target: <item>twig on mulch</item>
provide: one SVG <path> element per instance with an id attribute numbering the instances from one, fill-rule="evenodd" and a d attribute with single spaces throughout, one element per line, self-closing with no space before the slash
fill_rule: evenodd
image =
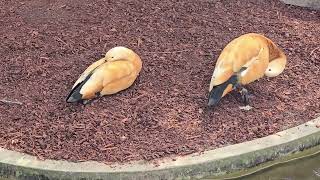
<path id="1" fill-rule="evenodd" d="M 60 38 L 59 37 L 55 37 L 56 40 L 66 45 L 67 46 L 69 46 L 69 44 L 64 41 Z"/>
<path id="2" fill-rule="evenodd" d="M 191 51 L 189 49 L 185 49 L 185 50 L 174 51 L 170 51 L 158 52 L 145 52 L 143 53 L 150 54 L 170 54 L 175 53 L 186 52 Z"/>
<path id="3" fill-rule="evenodd" d="M 188 140 L 195 139 L 201 137 L 201 135 L 196 135 L 198 136 L 192 136 L 185 138 Z"/>
<path id="4" fill-rule="evenodd" d="M 13 100 L 15 101 L 4 99 L 0 99 L 0 102 L 6 104 L 16 104 L 21 105 L 24 103 L 17 101 Z"/>
<path id="5" fill-rule="evenodd" d="M 314 52 L 320 48 L 320 46 L 318 47 L 317 47 L 311 51 L 310 56 L 312 56 Z"/>

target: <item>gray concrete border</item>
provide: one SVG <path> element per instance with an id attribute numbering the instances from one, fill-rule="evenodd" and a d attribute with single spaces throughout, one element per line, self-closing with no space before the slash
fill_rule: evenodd
<path id="1" fill-rule="evenodd" d="M 246 142 L 212 150 L 206 151 L 200 154 L 194 154 L 181 157 L 177 157 L 175 161 L 168 159 L 163 159 L 159 166 L 143 161 L 132 162 L 127 164 L 115 164 L 111 166 L 96 162 L 87 162 L 75 163 L 63 161 L 46 160 L 42 161 L 32 156 L 0 148 L 0 177 L 19 179 L 26 179 L 30 180 L 35 179 L 58 179 L 119 179 L 123 180 L 142 179 L 193 179 L 216 175 L 221 175 L 257 165 L 267 161 L 276 159 L 280 157 L 312 147 L 320 144 L 320 117 L 301 125 L 266 137 Z"/>
<path id="2" fill-rule="evenodd" d="M 319 10 L 320 8 L 320 0 L 281 0 L 282 2 L 286 4 L 298 6 L 305 7 L 312 9 Z"/>

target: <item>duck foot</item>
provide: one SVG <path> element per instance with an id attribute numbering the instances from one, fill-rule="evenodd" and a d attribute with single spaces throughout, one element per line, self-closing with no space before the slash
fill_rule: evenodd
<path id="1" fill-rule="evenodd" d="M 94 99 L 91 99 L 87 100 L 83 100 L 82 103 L 84 105 L 86 105 L 92 102 L 93 100 Z"/>
<path id="2" fill-rule="evenodd" d="M 241 95 L 242 102 L 243 102 L 245 106 L 238 107 L 241 109 L 242 110 L 248 111 L 252 109 L 253 107 L 252 108 L 249 104 L 249 93 L 247 89 L 243 87 L 238 88 L 240 89 L 239 91 Z"/>
<path id="3" fill-rule="evenodd" d="M 233 88 L 235 89 L 240 93 L 241 97 L 242 103 L 244 103 L 245 106 L 249 105 L 249 94 L 248 90 L 241 85 L 239 84 L 238 84 Z"/>
<path id="4" fill-rule="evenodd" d="M 241 96 L 242 100 L 245 105 L 245 106 L 249 105 L 249 93 L 247 89 L 242 87 L 242 89 L 240 91 Z"/>
<path id="5" fill-rule="evenodd" d="M 245 105 L 247 106 L 240 106 L 239 109 L 247 111 L 252 110 L 250 109 L 254 108 L 249 105 Z"/>

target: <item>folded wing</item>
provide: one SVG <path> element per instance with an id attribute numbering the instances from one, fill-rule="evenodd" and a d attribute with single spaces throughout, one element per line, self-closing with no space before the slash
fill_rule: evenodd
<path id="1" fill-rule="evenodd" d="M 95 70 L 96 68 L 104 63 L 105 63 L 105 59 L 103 58 L 99 60 L 90 65 L 80 76 L 76 82 L 74 84 L 72 88 L 73 88 L 79 84 L 80 83 L 84 81 L 89 74 L 93 72 L 94 68 Z"/>

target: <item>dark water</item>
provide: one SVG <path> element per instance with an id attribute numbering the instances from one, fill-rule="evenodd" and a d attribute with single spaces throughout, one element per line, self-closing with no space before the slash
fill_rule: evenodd
<path id="1" fill-rule="evenodd" d="M 307 149 L 301 152 L 295 153 L 282 157 L 275 161 L 271 161 L 262 164 L 255 167 L 225 175 L 218 177 L 214 176 L 203 178 L 203 180 L 229 180 L 233 179 L 240 180 L 320 180 L 320 146 L 315 146 L 315 147 Z"/>
<path id="2" fill-rule="evenodd" d="M 244 180 L 315 180 L 319 179 L 320 180 L 320 154 L 317 154 L 317 155 L 301 159 L 296 160 L 286 163 L 277 165 L 258 172 L 249 176 L 241 178 L 239 179 Z"/>

